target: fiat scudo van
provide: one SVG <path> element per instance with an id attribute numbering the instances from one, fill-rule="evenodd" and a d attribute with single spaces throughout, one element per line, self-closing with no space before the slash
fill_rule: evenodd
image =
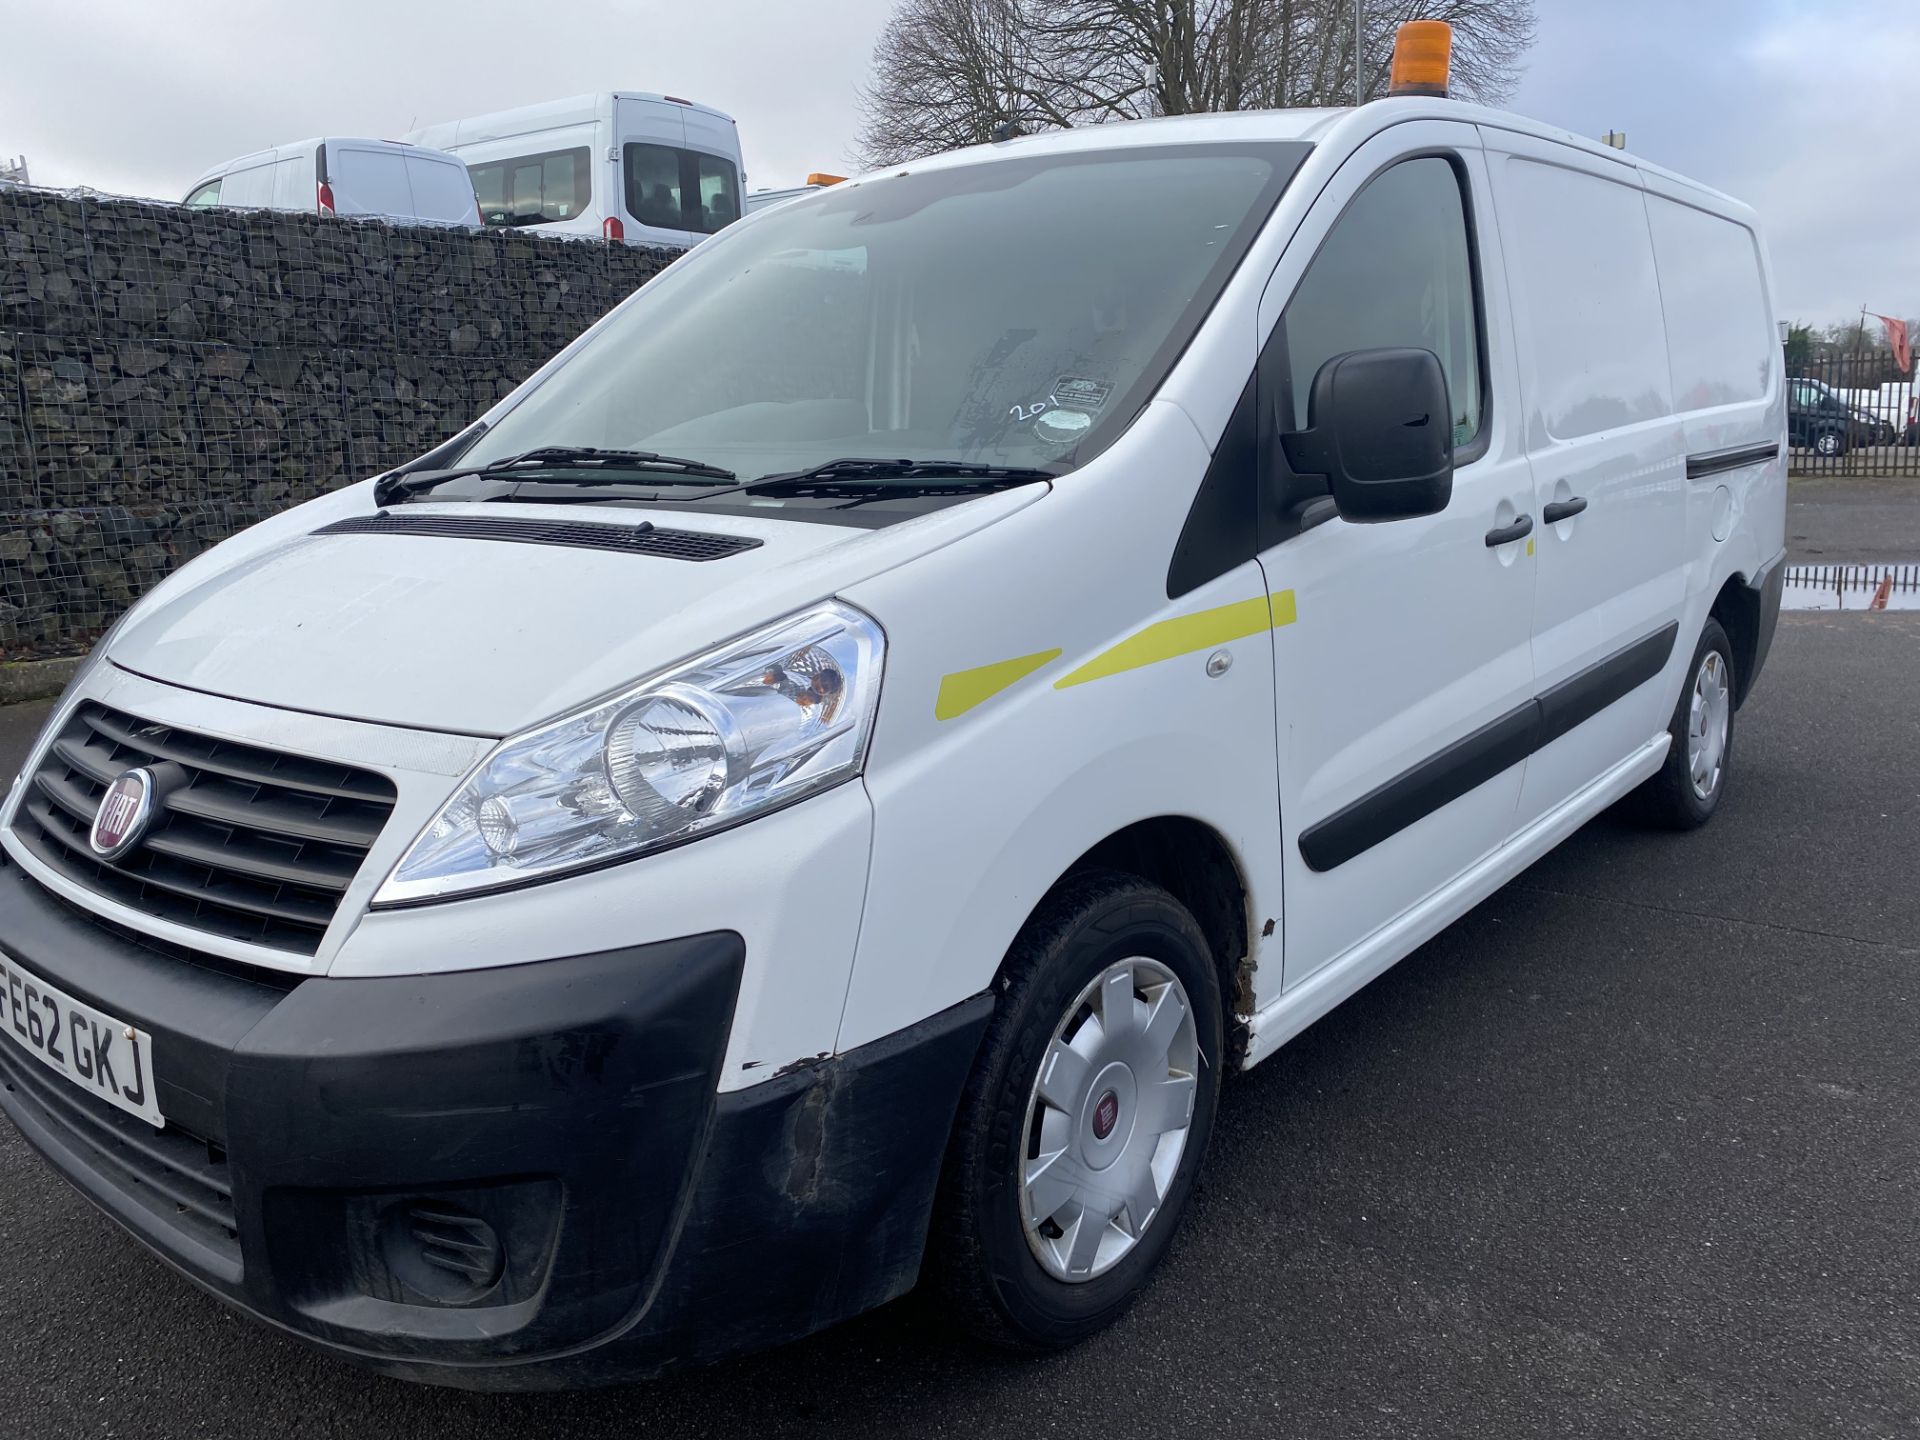
<path id="1" fill-rule="evenodd" d="M 1115 1319 L 1165 1254 L 1206 1151 L 1223 1087 L 1616 802 L 1672 828 L 1707 823 L 1736 782 L 1739 710 L 1765 665 L 1781 592 L 1786 394 L 1763 245 L 1747 208 L 1629 155 L 1491 109 L 1403 96 L 1352 110 L 1184 117 L 1031 136 L 861 177 L 746 218 L 639 290 L 458 437 L 413 464 L 282 513 L 186 565 L 135 606 L 78 673 L 0 811 L 0 1107 L 58 1171 L 175 1268 L 245 1313 L 387 1372 L 461 1386 L 573 1385 L 649 1373 L 799 1336 L 926 1284 L 979 1335 L 1027 1349 L 1069 1344 Z"/>

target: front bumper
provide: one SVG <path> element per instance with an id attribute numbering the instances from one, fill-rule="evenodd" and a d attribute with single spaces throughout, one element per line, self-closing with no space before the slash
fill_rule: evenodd
<path id="1" fill-rule="evenodd" d="M 951 1116 L 991 1004 L 985 995 L 869 1046 L 724 1095 L 715 1094 L 746 953 L 739 935 L 723 932 L 531 964 L 432 975 L 358 979 L 273 977 L 137 939 L 71 909 L 0 855 L 0 949 L 63 990 L 150 1033 L 164 1133 L 104 1105 L 0 1039 L 0 1107 L 34 1146 L 93 1201 L 190 1278 L 246 1312 L 347 1356 L 411 1378 L 482 1388 L 534 1388 L 634 1378 L 795 1337 L 903 1293 L 914 1281 Z"/>

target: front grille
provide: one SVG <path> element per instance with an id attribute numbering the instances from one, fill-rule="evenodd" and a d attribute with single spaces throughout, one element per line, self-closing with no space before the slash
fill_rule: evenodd
<path id="1" fill-rule="evenodd" d="M 66 1082 L 6 1040 L 0 1038 L 0 1085 L 44 1127 L 53 1131 L 85 1155 L 95 1172 L 157 1219 L 210 1252 L 228 1280 L 239 1281 L 240 1253 L 227 1161 L 223 1150 L 170 1124 L 161 1131 Z"/>
<path id="2" fill-rule="evenodd" d="M 153 916 L 220 936 L 304 955 L 313 955 L 342 898 L 391 811 L 396 795 L 391 782 L 371 772 L 240 744 L 146 721 L 89 701 L 77 709 L 44 755 L 13 824 L 16 837 L 37 859 L 88 890 Z M 105 789 L 121 773 L 144 765 L 156 776 L 154 816 L 137 844 L 109 862 L 89 846 L 88 833 Z"/>
<path id="3" fill-rule="evenodd" d="M 385 534 L 474 539 L 595 549 L 692 561 L 710 561 L 762 546 L 759 538 L 664 528 L 645 522 L 633 526 L 588 522 L 393 513 L 382 511 L 372 515 L 352 517 L 323 526 L 313 534 Z"/>

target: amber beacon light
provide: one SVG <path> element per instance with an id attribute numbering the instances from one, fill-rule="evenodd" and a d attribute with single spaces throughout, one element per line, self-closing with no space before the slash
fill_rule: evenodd
<path id="1" fill-rule="evenodd" d="M 1403 23 L 1397 33 L 1391 66 L 1389 95 L 1394 96 L 1429 96 L 1443 98 L 1447 97 L 1452 33 L 1450 25 L 1441 21 L 1417 20 Z"/>

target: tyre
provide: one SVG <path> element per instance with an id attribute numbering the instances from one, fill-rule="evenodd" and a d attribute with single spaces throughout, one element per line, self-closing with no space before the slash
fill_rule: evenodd
<path id="1" fill-rule="evenodd" d="M 1145 1285 L 1172 1240 L 1206 1149 L 1217 1105 L 1223 1021 L 1220 982 L 1210 948 L 1191 914 L 1167 891 L 1133 876 L 1099 870 L 1071 877 L 1044 901 L 1009 953 L 999 984 L 998 1002 L 960 1105 L 942 1177 L 929 1247 L 929 1273 L 953 1316 L 982 1340 L 1022 1350 L 1050 1350 L 1073 1344 L 1116 1320 Z"/>
<path id="2" fill-rule="evenodd" d="M 1662 769 L 1631 796 L 1631 806 L 1641 820 L 1664 828 L 1682 830 L 1697 828 L 1711 818 L 1725 794 L 1733 752 L 1735 679 L 1730 643 L 1719 621 L 1710 618 L 1701 636 L 1669 728 L 1671 744 Z"/>
<path id="3" fill-rule="evenodd" d="M 1844 454 L 1846 448 L 1844 438 L 1836 431 L 1824 431 L 1815 436 L 1814 449 L 1821 456 L 1834 457 Z"/>

